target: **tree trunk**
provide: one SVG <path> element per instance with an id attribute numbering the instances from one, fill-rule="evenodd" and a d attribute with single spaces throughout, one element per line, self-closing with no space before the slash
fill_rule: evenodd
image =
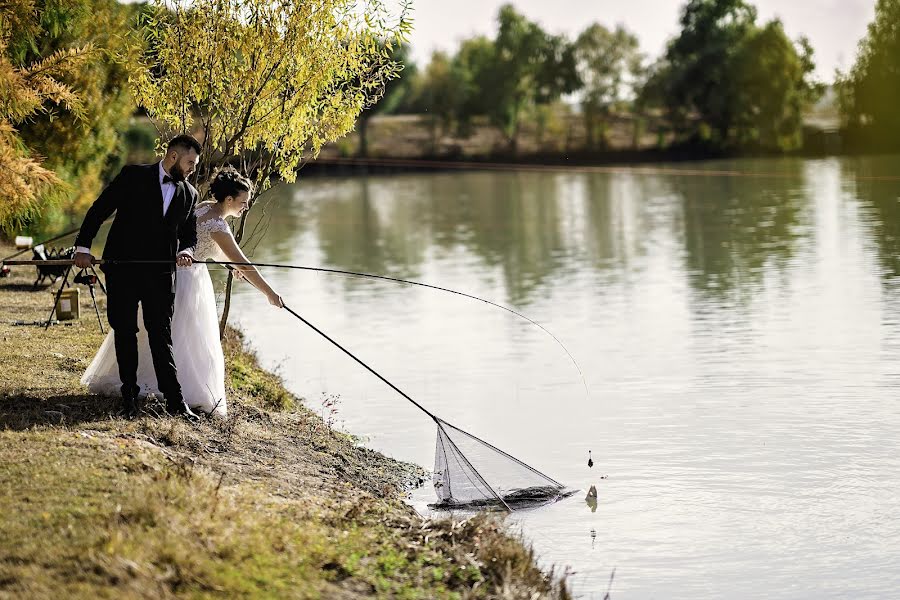
<path id="1" fill-rule="evenodd" d="M 368 155 L 368 150 L 367 135 L 368 131 L 369 117 L 363 116 L 358 120 L 359 130 L 359 139 L 358 156 L 365 159 Z"/>
<path id="2" fill-rule="evenodd" d="M 518 119 L 514 119 L 508 138 L 508 150 L 511 156 L 515 157 L 517 154 L 518 145 L 519 127 Z"/>
<path id="3" fill-rule="evenodd" d="M 608 126 L 607 115 L 603 115 L 600 119 L 599 126 L 599 143 L 601 150 L 606 151 L 609 149 L 608 131 Z"/>
<path id="4" fill-rule="evenodd" d="M 584 123 L 586 139 L 586 149 L 590 151 L 594 149 L 594 127 L 592 110 L 584 110 Z"/>
<path id="5" fill-rule="evenodd" d="M 643 133 L 644 125 L 643 119 L 638 115 L 633 115 L 633 132 L 632 145 L 633 149 L 638 150 L 640 147 L 640 141 Z"/>
<path id="6" fill-rule="evenodd" d="M 430 153 L 432 157 L 437 155 L 438 126 L 438 116 L 433 113 L 429 118 L 430 120 Z"/>
<path id="7" fill-rule="evenodd" d="M 547 122 L 549 118 L 547 112 L 549 109 L 543 106 L 537 106 L 536 123 L 536 144 L 538 152 L 543 151 L 544 136 Z"/>
<path id="8" fill-rule="evenodd" d="M 225 296 L 225 300 L 223 308 L 223 313 L 220 322 L 220 340 L 225 340 L 225 335 L 228 317 L 230 309 L 231 295 L 233 284 L 233 276 L 230 270 L 227 277 Z"/>
<path id="9" fill-rule="evenodd" d="M 516 103 L 509 116 L 506 129 L 507 129 L 508 151 L 512 157 L 517 155 L 519 130 L 520 126 L 520 111 L 519 104 Z"/>

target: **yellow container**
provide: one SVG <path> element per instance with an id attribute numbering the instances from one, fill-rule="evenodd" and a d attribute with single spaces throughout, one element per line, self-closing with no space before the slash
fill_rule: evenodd
<path id="1" fill-rule="evenodd" d="M 57 303 L 56 310 L 58 320 L 67 320 L 80 319 L 80 289 L 72 287 L 64 290 L 61 294 Z"/>

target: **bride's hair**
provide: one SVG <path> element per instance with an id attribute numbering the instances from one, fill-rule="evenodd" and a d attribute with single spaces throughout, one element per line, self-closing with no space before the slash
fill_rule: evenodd
<path id="1" fill-rule="evenodd" d="M 252 182 L 233 167 L 229 166 L 224 166 L 216 172 L 210 184 L 210 191 L 217 202 L 222 202 L 227 196 L 235 197 L 241 192 L 250 192 L 253 187 Z"/>

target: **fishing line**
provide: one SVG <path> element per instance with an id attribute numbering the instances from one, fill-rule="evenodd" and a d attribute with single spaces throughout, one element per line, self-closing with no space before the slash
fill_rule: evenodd
<path id="1" fill-rule="evenodd" d="M 314 271 L 387 281 L 391 282 L 418 286 L 454 294 L 471 299 L 476 300 L 506 311 L 526 321 L 539 328 L 552 338 L 565 352 L 577 370 L 580 377 L 588 399 L 590 395 L 583 372 L 574 357 L 558 337 L 542 325 L 529 317 L 513 309 L 495 302 L 474 295 L 444 287 L 426 283 L 380 275 L 326 268 L 266 263 L 242 263 L 222 261 L 206 261 L 212 264 L 217 264 L 227 266 L 253 266 Z"/>
<path id="2" fill-rule="evenodd" d="M 424 407 L 347 349 L 281 301 L 281 307 L 342 351 L 433 420 L 437 428 L 437 439 L 433 480 L 438 502 L 428 506 L 445 509 L 466 508 L 473 509 L 496 506 L 508 511 L 555 502 L 574 493 L 575 489 L 568 489 L 562 484 L 519 459 L 480 438 L 445 421 Z M 381 276 L 374 277 L 452 292 L 467 297 L 480 300 L 518 314 L 512 310 L 475 296 L 436 286 Z M 110 264 L 131 265 L 142 264 L 171 265 L 172 261 L 153 261 L 97 260 L 96 264 Z M 464 442 L 480 463 L 491 467 L 491 482 L 481 473 L 480 469 L 458 444 Z M 208 261 L 230 268 L 234 266 L 280 266 L 285 269 L 294 266 L 258 263 L 223 261 Z M 22 261 L 10 261 L 19 265 L 55 264 L 72 265 L 74 260 Z M 320 269 L 328 273 L 343 273 L 334 269 Z M 370 274 L 345 272 L 352 275 L 365 276 Z M 305 270 L 321 270 L 311 267 L 304 267 Z"/>
<path id="3" fill-rule="evenodd" d="M 415 281 L 374 274 L 320 267 L 315 267 L 274 263 L 223 261 L 208 260 L 197 262 L 203 264 L 224 266 L 230 268 L 240 266 L 249 266 L 265 268 L 273 268 L 309 271 L 386 281 L 396 283 L 422 287 L 450 293 L 481 302 L 508 312 L 522 319 L 539 328 L 554 340 L 557 344 L 566 354 L 578 372 L 585 392 L 586 399 L 590 402 L 590 393 L 582 370 L 574 357 L 560 339 L 547 328 L 525 315 L 513 309 L 490 300 L 446 287 Z M 142 265 L 163 264 L 170 265 L 173 261 L 151 260 L 131 260 L 95 259 L 93 264 L 120 265 Z M 60 259 L 58 260 L 18 260 L 6 261 L 5 264 L 13 266 L 18 265 L 69 265 L 74 263 L 72 259 Z"/>

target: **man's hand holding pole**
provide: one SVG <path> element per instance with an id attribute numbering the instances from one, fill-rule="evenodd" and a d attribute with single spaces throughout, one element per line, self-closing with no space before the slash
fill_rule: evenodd
<path id="1" fill-rule="evenodd" d="M 76 252 L 74 259 L 75 266 L 81 269 L 84 269 L 89 267 L 93 264 L 94 258 L 89 252 Z"/>

